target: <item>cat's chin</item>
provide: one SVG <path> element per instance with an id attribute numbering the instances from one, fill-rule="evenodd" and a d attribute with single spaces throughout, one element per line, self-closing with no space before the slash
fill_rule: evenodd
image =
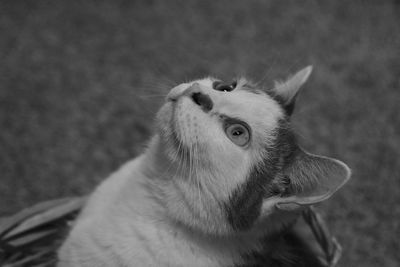
<path id="1" fill-rule="evenodd" d="M 158 129 L 161 134 L 164 141 L 171 143 L 171 145 L 178 147 L 191 146 L 194 141 L 196 132 L 194 130 L 189 119 L 194 120 L 198 117 L 194 115 L 196 111 L 193 109 L 193 105 L 189 99 L 183 96 L 172 100 L 168 99 L 157 114 L 157 119 Z"/>

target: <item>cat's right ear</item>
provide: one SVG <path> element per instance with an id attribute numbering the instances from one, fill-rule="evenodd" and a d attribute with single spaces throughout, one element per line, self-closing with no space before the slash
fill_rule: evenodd
<path id="1" fill-rule="evenodd" d="M 332 196 L 338 190 L 350 179 L 351 171 L 347 165 L 336 159 L 311 154 L 299 148 L 292 160 L 285 169 L 282 174 L 282 178 L 275 182 L 282 190 L 280 194 L 265 200 L 263 204 L 263 211 L 270 211 L 274 207 L 282 210 L 289 210 L 296 209 L 301 206 L 305 206 L 315 204 L 325 200 Z"/>
<path id="2" fill-rule="evenodd" d="M 296 98 L 299 91 L 302 86 L 308 79 L 313 69 L 311 65 L 304 68 L 283 82 L 275 82 L 275 85 L 273 91 L 276 100 L 282 105 L 286 112 L 290 116 L 293 112 Z"/>

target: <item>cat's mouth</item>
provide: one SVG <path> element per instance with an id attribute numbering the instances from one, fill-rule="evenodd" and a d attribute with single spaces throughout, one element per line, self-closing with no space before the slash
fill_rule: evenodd
<path id="1" fill-rule="evenodd" d="M 172 103 L 173 107 L 173 110 L 171 118 L 171 129 L 176 138 L 180 143 L 182 145 L 190 145 L 191 137 L 197 132 L 193 132 L 193 123 L 196 119 L 194 112 L 191 109 L 190 105 L 194 105 L 190 101 L 188 97 L 182 96 L 177 99 Z"/>
<path id="2" fill-rule="evenodd" d="M 198 153 L 200 149 L 198 145 L 199 133 L 200 132 L 198 119 L 196 116 L 196 110 L 193 110 L 194 105 L 189 97 L 185 96 L 181 96 L 166 103 L 169 107 L 168 115 L 169 119 L 164 122 L 164 126 L 166 130 L 164 135 L 164 139 L 173 153 L 175 160 L 177 160 L 181 166 L 188 166 L 193 164 L 193 160 L 194 154 Z"/>
<path id="3" fill-rule="evenodd" d="M 166 106 L 168 107 L 169 111 L 164 118 L 169 117 L 164 125 L 168 128 L 169 135 L 167 134 L 166 139 L 176 151 L 184 152 L 185 157 L 189 154 L 184 151 L 193 151 L 195 149 L 200 149 L 200 145 L 203 146 L 207 143 L 207 134 L 211 111 L 214 106 L 214 104 L 208 91 L 209 89 L 207 86 L 196 83 L 191 83 L 187 84 L 182 84 L 172 89 L 167 96 L 167 101 Z"/>

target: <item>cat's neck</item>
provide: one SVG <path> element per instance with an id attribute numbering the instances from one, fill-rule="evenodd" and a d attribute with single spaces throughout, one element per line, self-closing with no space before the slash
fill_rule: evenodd
<path id="1" fill-rule="evenodd" d="M 198 218 L 197 213 L 208 212 L 207 216 L 215 219 L 215 224 L 225 224 L 226 218 L 223 210 L 218 210 L 217 207 L 221 206 L 220 203 L 210 203 L 211 200 L 206 198 L 205 196 L 197 198 L 197 190 L 196 186 L 187 181 L 193 181 L 192 177 L 184 177 L 186 171 L 177 170 L 176 163 L 164 146 L 158 135 L 155 135 L 150 142 L 148 148 L 143 156 L 141 167 L 141 172 L 145 181 L 147 193 L 151 196 L 158 208 L 160 216 L 169 216 L 172 222 L 177 224 L 180 228 L 184 228 L 193 233 L 197 232 L 201 235 L 208 235 L 215 236 L 219 234 L 226 237 L 241 238 L 248 236 L 253 239 L 258 236 L 263 236 L 275 233 L 280 230 L 286 225 L 290 224 L 297 216 L 297 214 L 281 212 L 276 214 L 271 214 L 268 219 L 261 222 L 255 225 L 254 229 L 244 232 L 232 232 L 230 231 L 221 233 L 204 231 L 203 226 L 207 224 L 205 221 L 195 222 L 193 218 Z M 202 210 L 208 206 L 212 206 L 216 210 Z M 192 206 L 182 205 L 182 203 L 192 201 Z M 202 177 L 194 177 L 194 179 L 198 179 Z M 198 224 L 203 227 L 197 228 Z M 211 223 L 208 227 L 213 227 Z M 231 228 L 228 224 L 226 228 Z M 160 219 L 165 220 L 165 217 Z"/>
<path id="2" fill-rule="evenodd" d="M 172 159 L 168 156 L 168 152 L 161 140 L 160 136 L 156 133 L 151 139 L 145 152 L 141 170 L 143 174 L 147 178 L 151 180 L 169 180 L 173 179 L 174 174 L 176 174 L 176 169 L 173 165 Z"/>
<path id="3" fill-rule="evenodd" d="M 172 244 L 184 251 L 189 248 L 184 244 L 189 244 L 198 250 L 210 256 L 235 261 L 240 261 L 240 256 L 251 251 L 258 251 L 261 247 L 261 242 L 269 232 L 272 234 L 280 231 L 289 218 L 280 217 L 278 220 L 272 219 L 254 230 L 245 232 L 231 232 L 218 235 L 207 232 L 197 225 L 206 223 L 200 221 L 200 224 L 192 221 L 198 217 L 193 216 L 193 209 L 203 209 L 202 205 L 192 207 L 183 205 L 191 191 L 183 192 L 176 180 L 176 170 L 171 166 L 171 161 L 164 152 L 158 136 L 156 135 L 152 139 L 145 153 L 130 163 L 121 170 L 123 174 L 118 186 L 119 190 L 115 190 L 114 196 L 122 203 L 119 209 L 107 209 L 119 214 L 111 218 L 121 217 L 120 223 L 130 222 L 133 228 L 146 229 L 152 229 L 142 233 L 151 242 L 160 243 L 160 238 L 169 242 L 164 247 Z M 221 217 L 214 216 L 215 222 L 223 225 L 226 219 L 223 213 Z M 116 202 L 107 200 L 107 204 Z M 107 190 L 110 190 L 110 186 L 106 186 Z M 265 231 L 265 224 L 269 230 Z"/>

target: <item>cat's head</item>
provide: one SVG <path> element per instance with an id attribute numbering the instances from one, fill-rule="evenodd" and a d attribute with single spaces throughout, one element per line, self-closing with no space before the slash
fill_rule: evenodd
<path id="1" fill-rule="evenodd" d="M 350 178 L 350 170 L 344 163 L 334 159 L 310 154 L 299 147 L 290 125 L 290 119 L 298 92 L 309 76 L 313 68 L 307 67 L 283 82 L 275 84 L 274 89 L 266 90 L 242 78 L 227 84 L 213 77 L 182 84 L 172 89 L 167 97 L 167 101 L 158 114 L 158 119 L 160 146 L 168 167 L 165 171 L 166 176 L 171 177 L 171 182 L 165 194 L 165 204 L 176 219 L 204 231 L 219 233 L 249 230 L 257 223 L 280 210 L 297 210 L 302 206 L 318 203 L 328 198 Z"/>

